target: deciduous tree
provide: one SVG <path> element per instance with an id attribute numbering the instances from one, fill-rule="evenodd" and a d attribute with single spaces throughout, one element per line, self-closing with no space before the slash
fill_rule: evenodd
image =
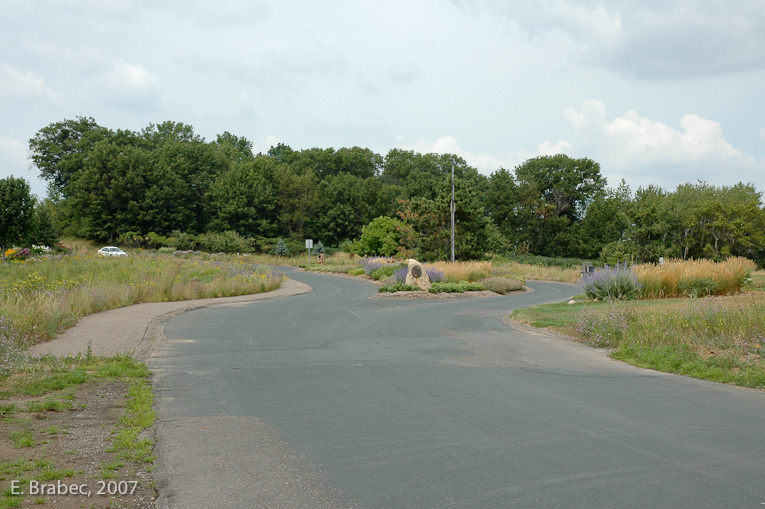
<path id="1" fill-rule="evenodd" d="M 31 194 L 29 185 L 25 179 L 11 176 L 0 180 L 0 249 L 2 253 L 2 260 L 5 261 L 5 251 L 15 243 L 23 243 L 31 232 L 33 225 L 33 217 L 35 200 Z"/>

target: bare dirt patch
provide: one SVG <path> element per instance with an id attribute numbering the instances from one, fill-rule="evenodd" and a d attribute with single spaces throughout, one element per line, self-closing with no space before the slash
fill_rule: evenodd
<path id="1" fill-rule="evenodd" d="M 104 508 L 109 507 L 154 508 L 156 495 L 150 463 L 137 463 L 126 460 L 117 452 L 106 452 L 112 446 L 113 434 L 124 412 L 127 383 L 118 381 L 95 381 L 65 390 L 72 407 L 55 411 L 23 412 L 8 412 L 0 421 L 0 507 Z M 14 404 L 23 410 L 31 402 L 50 398 L 38 398 L 3 400 L 4 405 Z M 24 496 L 11 496 L 12 481 L 18 481 L 16 493 L 23 490 Z M 71 494 L 71 486 L 90 494 Z M 35 481 L 38 494 L 31 494 Z M 63 494 L 65 485 L 67 493 Z"/>

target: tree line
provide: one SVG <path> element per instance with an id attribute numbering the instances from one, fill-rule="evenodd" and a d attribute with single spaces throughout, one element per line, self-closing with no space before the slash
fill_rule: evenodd
<path id="1" fill-rule="evenodd" d="M 653 185 L 632 191 L 624 182 L 610 189 L 596 161 L 562 155 L 533 157 L 511 170 L 501 168 L 486 177 L 455 154 L 425 154 L 393 148 L 384 156 L 362 147 L 295 150 L 281 143 L 264 153 L 254 154 L 251 141 L 226 132 L 207 142 L 185 123 L 166 122 L 136 131 L 108 129 L 87 116 L 51 124 L 39 130 L 29 143 L 32 161 L 48 184 L 48 198 L 37 205 L 45 208 L 59 232 L 104 241 L 123 239 L 175 239 L 204 234 L 236 234 L 256 250 L 272 250 L 280 238 L 292 246 L 301 246 L 304 238 L 320 239 L 325 246 L 372 254 L 395 252 L 428 260 L 447 259 L 450 247 L 451 170 L 454 163 L 456 210 L 456 254 L 459 259 L 479 259 L 491 254 L 506 255 L 521 254 L 639 262 L 670 258 L 723 258 L 730 255 L 744 256 L 762 263 L 765 258 L 765 216 L 760 193 L 750 184 L 716 187 L 703 182 L 685 184 L 670 192 Z"/>

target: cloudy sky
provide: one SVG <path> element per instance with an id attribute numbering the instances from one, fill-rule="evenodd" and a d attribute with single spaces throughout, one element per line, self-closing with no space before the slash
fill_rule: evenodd
<path id="1" fill-rule="evenodd" d="M 487 175 L 501 167 L 511 169 L 534 155 L 559 153 L 595 159 L 612 187 L 623 178 L 634 189 L 654 183 L 670 191 L 682 183 L 703 180 L 718 186 L 749 182 L 765 192 L 765 2 L 761 0 L 514 0 L 388 0 L 384 2 L 300 0 L 3 0 L 0 4 L 0 179 L 11 174 L 29 179 L 34 193 L 44 196 L 46 187 L 28 161 L 28 141 L 41 127 L 65 119 L 88 115 L 107 128 L 137 130 L 167 120 L 187 123 L 209 141 L 224 130 L 249 139 L 260 152 L 281 141 L 295 149 L 361 146 L 384 155 L 392 148 L 455 153 Z"/>

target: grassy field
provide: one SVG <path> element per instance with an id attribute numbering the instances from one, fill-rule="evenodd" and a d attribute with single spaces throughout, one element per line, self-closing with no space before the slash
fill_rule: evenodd
<path id="1" fill-rule="evenodd" d="M 39 341 L 52 338 L 59 332 L 75 324 L 79 318 L 97 312 L 144 302 L 173 301 L 250 294 L 269 291 L 279 287 L 283 279 L 282 274 L 245 257 L 222 259 L 187 259 L 149 253 L 133 254 L 126 258 L 100 258 L 90 249 L 79 251 L 87 254 L 56 255 L 19 262 L 0 263 L 0 373 L 15 361 L 23 350 Z"/>
<path id="2" fill-rule="evenodd" d="M 582 302 L 574 304 L 554 304 L 518 310 L 511 315 L 513 319 L 539 327 L 546 327 L 573 337 L 589 345 L 611 349 L 611 356 L 637 366 L 747 387 L 765 388 L 765 295 L 757 293 L 726 297 L 720 297 L 650 300 L 622 302 Z"/>

